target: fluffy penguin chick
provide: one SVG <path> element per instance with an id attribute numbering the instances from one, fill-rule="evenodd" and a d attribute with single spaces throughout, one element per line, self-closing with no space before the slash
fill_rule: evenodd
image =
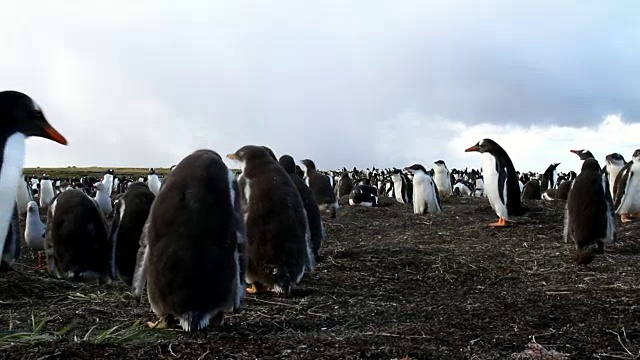
<path id="1" fill-rule="evenodd" d="M 107 223 L 92 199 L 81 190 L 71 189 L 62 193 L 56 198 L 48 209 L 45 244 L 44 245 L 49 273 L 60 278 L 89 279 L 98 278 L 101 283 L 109 282 L 111 247 L 108 240 Z"/>
<path id="2" fill-rule="evenodd" d="M 161 320 L 149 326 L 168 327 L 170 320 L 177 320 L 181 328 L 188 332 L 206 328 L 211 324 L 222 324 L 224 311 L 240 311 L 245 290 L 243 282 L 244 262 L 245 230 L 240 207 L 237 181 L 216 152 L 204 149 L 186 156 L 166 178 L 163 187 L 154 200 L 140 240 L 140 245 L 133 283 L 134 295 L 139 302 L 146 280 L 148 297 L 151 309 Z"/>
<path id="3" fill-rule="evenodd" d="M 338 200 L 335 193 L 334 193 L 330 178 L 316 170 L 316 164 L 311 159 L 304 159 L 300 162 L 306 167 L 305 181 L 313 193 L 320 210 L 323 211 L 328 210 L 330 214 L 331 218 L 335 218 L 338 207 Z"/>
<path id="4" fill-rule="evenodd" d="M 246 280 L 251 286 L 250 292 L 257 292 L 265 288 L 279 294 L 289 294 L 295 284 L 301 280 L 306 269 L 313 270 L 315 266 L 310 239 L 310 234 L 306 212 L 299 193 L 288 174 L 262 146 L 246 145 L 227 157 L 240 162 L 242 173 L 238 180 L 244 204 L 248 243 L 248 256 Z"/>
<path id="5" fill-rule="evenodd" d="M 423 166 L 419 164 L 415 164 L 407 168 L 403 169 L 413 174 L 413 200 L 414 214 L 440 213 L 441 209 L 439 193 L 434 181 Z"/>
<path id="6" fill-rule="evenodd" d="M 139 182 L 135 182 L 129 185 L 124 195 L 115 203 L 114 219 L 111 227 L 110 238 L 111 243 L 114 247 L 114 251 L 112 263 L 114 267 L 111 274 L 117 274 L 118 277 L 128 285 L 132 285 L 132 281 L 136 263 L 137 253 L 139 249 L 139 242 L 144 225 L 149 215 L 150 209 L 155 197 L 146 184 Z"/>
<path id="7" fill-rule="evenodd" d="M 616 232 L 613 209 L 612 205 L 605 195 L 606 189 L 606 184 L 600 174 L 600 168 L 597 160 L 590 158 L 583 162 L 581 172 L 574 181 L 573 186 L 569 193 L 565 214 L 564 234 L 565 242 L 574 241 L 577 249 L 576 260 L 577 264 L 587 264 L 592 261 L 596 252 L 603 252 L 604 243 L 610 243 L 614 241 Z M 597 245 L 597 250 L 592 248 L 593 243 Z"/>

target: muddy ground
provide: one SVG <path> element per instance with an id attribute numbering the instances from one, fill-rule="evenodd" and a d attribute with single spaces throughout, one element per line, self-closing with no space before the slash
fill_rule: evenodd
<path id="1" fill-rule="evenodd" d="M 25 247 L 18 271 L 0 274 L 0 358 L 25 359 L 65 358 L 210 359 L 325 359 L 480 359 L 573 358 L 631 359 L 640 352 L 640 223 L 619 225 L 618 242 L 610 247 L 587 268 L 572 264 L 572 245 L 562 242 L 563 203 L 528 202 L 532 211 L 511 228 L 493 229 L 486 225 L 497 219 L 485 198 L 450 198 L 444 205 L 442 215 L 413 215 L 410 207 L 385 198 L 381 208 L 342 208 L 336 219 L 325 218 L 329 236 L 324 248 L 326 260 L 319 264 L 315 273 L 306 275 L 290 299 L 269 295 L 247 296 L 244 312 L 227 317 L 225 326 L 202 333 L 191 334 L 170 330 L 148 330 L 143 324 L 155 319 L 145 298 L 138 307 L 126 286 L 118 282 L 106 285 L 72 283 L 47 277 L 43 270 L 34 270 L 38 255 Z M 537 351 L 547 357 L 526 357 Z"/>

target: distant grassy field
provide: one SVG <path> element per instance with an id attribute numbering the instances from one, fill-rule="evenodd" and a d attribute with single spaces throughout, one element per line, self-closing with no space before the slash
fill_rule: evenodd
<path id="1" fill-rule="evenodd" d="M 33 175 L 40 176 L 46 174 L 52 177 L 60 177 L 85 176 L 96 176 L 100 177 L 105 174 L 109 167 L 76 167 L 71 166 L 63 168 L 48 168 L 44 167 L 28 168 L 24 168 L 23 173 L 29 176 Z M 148 174 L 149 168 L 137 168 L 115 167 L 111 167 L 117 176 L 139 176 Z M 169 173 L 169 168 L 155 168 L 157 174 L 161 175 L 165 175 Z"/>

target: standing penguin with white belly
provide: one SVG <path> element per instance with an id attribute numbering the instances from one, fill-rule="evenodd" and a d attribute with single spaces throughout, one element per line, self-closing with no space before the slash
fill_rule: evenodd
<path id="1" fill-rule="evenodd" d="M 149 173 L 147 177 L 147 184 L 152 193 L 157 196 L 159 192 L 161 187 L 161 183 L 157 174 L 154 168 L 150 168 Z"/>
<path id="2" fill-rule="evenodd" d="M 286 171 L 269 153 L 263 146 L 247 145 L 228 155 L 230 159 L 240 162 L 241 174 L 238 180 L 243 202 L 247 231 L 248 249 L 246 281 L 252 287 L 247 291 L 254 293 L 264 290 L 271 290 L 278 294 L 289 295 L 292 289 L 302 278 L 307 269 L 314 271 L 315 263 L 310 242 L 310 232 L 306 212 L 298 191 Z"/>
<path id="3" fill-rule="evenodd" d="M 604 180 L 600 173 L 601 169 L 597 161 L 593 158 L 588 158 L 583 162 L 581 171 L 575 180 L 570 191 L 566 207 L 564 229 L 564 236 L 565 242 L 574 241 L 577 251 L 575 261 L 579 264 L 588 264 L 594 259 L 595 253 L 603 253 L 604 243 L 610 243 L 614 241 L 616 232 L 613 209 L 610 198 L 606 196 L 608 189 Z M 592 248 L 593 243 L 597 245 L 597 249 Z"/>
<path id="4" fill-rule="evenodd" d="M 55 194 L 52 181 L 49 176 L 45 174 L 40 180 L 39 199 L 40 207 L 46 210 L 53 201 Z"/>
<path id="5" fill-rule="evenodd" d="M 435 164 L 434 171 L 434 176 L 433 178 L 438 189 L 439 194 L 446 197 L 451 196 L 453 189 L 452 190 L 451 176 L 450 172 L 446 166 L 445 162 L 443 160 L 439 160 L 433 163 Z M 415 181 L 414 186 L 415 188 Z"/>
<path id="6" fill-rule="evenodd" d="M 640 149 L 637 149 L 632 156 L 632 161 L 620 170 L 615 181 L 615 205 L 616 213 L 621 216 L 621 222 L 630 222 L 632 215 L 636 216 L 640 216 Z"/>
<path id="7" fill-rule="evenodd" d="M 211 323 L 218 325 L 222 324 L 225 311 L 240 311 L 245 290 L 244 281 L 245 229 L 240 208 L 240 200 L 237 181 L 232 173 L 223 162 L 219 154 L 211 150 L 197 150 L 183 159 L 167 177 L 164 184 L 165 190 L 159 193 L 151 205 L 149 216 L 143 228 L 133 282 L 134 297 L 139 301 L 146 281 L 148 298 L 153 312 L 160 318 L 158 322 L 147 324 L 154 327 L 167 327 L 176 319 L 185 332 L 207 328 Z"/>
<path id="8" fill-rule="evenodd" d="M 19 180 L 21 182 L 25 153 L 25 139 L 31 136 L 40 137 L 52 140 L 63 145 L 67 144 L 66 139 L 48 123 L 40 107 L 28 96 L 22 93 L 14 91 L 0 91 L 0 154 L 0 250 L 4 255 L 6 245 L 12 248 L 20 245 L 20 229 L 13 229 L 12 221 L 15 225 L 18 213 L 14 211 L 17 207 L 16 198 Z"/>
<path id="9" fill-rule="evenodd" d="M 423 166 L 419 164 L 415 164 L 411 166 L 403 169 L 414 175 L 413 182 L 413 196 L 412 201 L 414 209 L 414 214 L 439 213 L 441 212 L 440 198 L 437 186 L 431 177 Z"/>
<path id="10" fill-rule="evenodd" d="M 521 201 L 521 195 L 516 171 L 510 158 L 504 149 L 494 141 L 490 139 L 483 139 L 473 146 L 466 149 L 465 152 L 480 152 L 482 161 L 482 170 L 484 181 L 485 193 L 492 207 L 498 216 L 500 221 L 489 224 L 495 227 L 502 227 L 507 226 L 511 216 L 521 216 L 528 212 L 529 209 L 522 206 Z"/>

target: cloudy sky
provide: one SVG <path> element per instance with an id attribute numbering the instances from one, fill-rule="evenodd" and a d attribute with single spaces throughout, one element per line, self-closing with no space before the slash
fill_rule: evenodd
<path id="1" fill-rule="evenodd" d="M 589 148 L 601 161 L 608 152 L 619 152 L 627 158 L 640 144 L 640 13 L 636 1 L 555 1 L 551 3 L 524 0 L 390 1 L 204 1 L 71 1 L 24 1 L 5 4 L 0 29 L 3 50 L 0 59 L 1 88 L 20 90 L 36 99 L 53 125 L 69 139 L 67 148 L 39 138 L 27 141 L 27 166 L 170 166 L 197 148 L 210 148 L 224 155 L 246 144 L 268 145 L 279 155 L 288 153 L 298 160 L 309 156 L 320 168 L 405 166 L 417 162 L 430 166 L 434 160 L 444 159 L 450 167 L 480 166 L 479 156 L 463 150 L 488 136 L 506 147 L 518 169 L 542 171 L 551 162 L 561 162 L 575 169 L 578 158 L 567 150 Z"/>

